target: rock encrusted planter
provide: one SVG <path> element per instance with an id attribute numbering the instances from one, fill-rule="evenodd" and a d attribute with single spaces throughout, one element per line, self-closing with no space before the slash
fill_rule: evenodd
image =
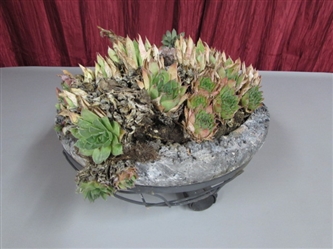
<path id="1" fill-rule="evenodd" d="M 270 116 L 267 107 L 263 105 L 253 112 L 246 122 L 228 135 L 219 138 L 212 141 L 206 141 L 202 143 L 197 143 L 192 141 L 182 145 L 176 144 L 162 147 L 159 152 L 160 159 L 152 162 L 144 163 L 135 163 L 138 170 L 138 177 L 135 183 L 137 187 L 130 191 L 119 191 L 122 193 L 146 193 L 158 196 L 159 193 L 174 193 L 185 192 L 185 201 L 175 202 L 174 205 L 189 204 L 192 209 L 197 210 L 204 210 L 214 203 L 217 195 L 217 191 L 227 182 L 235 177 L 250 161 L 256 152 L 260 149 L 264 142 L 268 131 Z M 72 163 L 76 164 L 75 168 L 78 169 L 85 167 L 85 159 L 78 155 L 74 146 L 74 141 L 63 136 L 61 132 L 57 134 L 64 148 Z M 163 200 L 163 202 L 153 203 L 131 201 L 137 204 L 142 204 L 148 206 L 165 206 L 172 206 L 173 202 Z M 213 182 L 218 188 L 210 188 Z M 195 196 L 189 197 L 189 193 Z"/>
<path id="2" fill-rule="evenodd" d="M 269 120 L 268 110 L 263 103 L 263 94 L 261 90 L 261 77 L 253 65 L 247 66 L 240 59 L 234 60 L 222 52 L 210 47 L 200 39 L 195 43 L 191 37 L 167 31 L 162 40 L 164 46 L 159 47 L 140 37 L 134 40 L 116 35 L 113 31 L 100 28 L 102 37 L 108 37 L 113 45 L 108 51 L 105 57 L 98 55 L 94 70 L 80 66 L 84 74 L 74 75 L 64 69 L 62 76 L 61 89 L 57 88 L 58 101 L 56 108 L 55 128 L 63 145 L 66 157 L 78 172 L 75 180 L 79 191 L 87 199 L 93 201 L 100 197 L 104 199 L 112 195 L 131 202 L 148 206 L 169 206 L 189 204 L 194 210 L 203 210 L 215 202 L 218 190 L 225 184 L 239 175 L 264 142 L 267 132 Z M 185 197 L 174 200 L 165 199 L 164 193 L 183 193 Z M 127 193 L 140 195 L 142 202 L 119 196 Z M 153 195 L 163 201 L 154 203 L 146 201 L 144 194 Z"/>

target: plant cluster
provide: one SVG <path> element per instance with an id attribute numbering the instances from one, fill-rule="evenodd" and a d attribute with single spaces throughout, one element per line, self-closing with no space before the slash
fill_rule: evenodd
<path id="1" fill-rule="evenodd" d="M 57 110 L 56 129 L 66 136 L 71 136 L 77 140 L 75 144 L 79 154 L 90 159 L 90 164 L 77 175 L 78 189 L 90 200 L 112 194 L 116 190 L 133 186 L 137 176 L 133 162 L 125 156 L 138 141 L 136 139 L 146 133 L 152 139 L 161 137 L 148 134 L 157 124 L 166 127 L 180 127 L 184 138 L 198 142 L 215 139 L 240 125 L 235 117 L 242 116 L 243 120 L 262 104 L 263 98 L 260 89 L 261 78 L 256 70 L 251 66 L 247 67 L 238 59 L 234 61 L 224 53 L 210 47 L 200 39 L 195 44 L 191 37 L 184 38 L 184 34 L 178 35 L 175 30 L 164 35 L 161 48 L 151 44 L 147 39 L 143 42 L 142 38 L 132 39 L 118 36 L 111 31 L 100 28 L 102 36 L 109 38 L 113 44 L 105 57 L 98 55 L 94 70 L 80 66 L 84 74 L 75 76 L 65 70 L 62 76 L 62 89 L 57 89 L 58 102 L 56 106 Z"/>

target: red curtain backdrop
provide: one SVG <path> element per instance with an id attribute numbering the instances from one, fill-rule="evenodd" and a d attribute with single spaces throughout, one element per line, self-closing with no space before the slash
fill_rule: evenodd
<path id="1" fill-rule="evenodd" d="M 149 39 L 153 43 L 160 45 L 162 36 L 166 31 L 174 28 L 180 32 L 184 32 L 195 40 L 200 37 L 211 46 L 224 51 L 234 59 L 241 58 L 247 65 L 251 64 L 260 70 L 298 71 L 321 72 L 333 72 L 333 0 L 150 0 L 0 0 L 0 7 L 1 38 L 0 42 L 1 56 L 0 67 L 17 66 L 75 66 L 79 63 L 86 66 L 93 66 L 97 53 L 106 54 L 107 48 L 110 44 L 108 40 L 101 38 L 97 26 L 112 30 L 119 35 L 135 38 L 138 34 Z"/>

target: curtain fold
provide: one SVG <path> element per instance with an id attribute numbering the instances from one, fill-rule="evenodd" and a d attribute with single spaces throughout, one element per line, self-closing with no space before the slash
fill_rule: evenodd
<path id="1" fill-rule="evenodd" d="M 291 1 L 281 0 L 99 0 L 2 0 L 0 4 L 0 25 L 1 37 L 0 44 L 1 54 L 0 67 L 17 66 L 76 66 L 80 64 L 93 67 L 97 52 L 105 56 L 109 44 L 108 40 L 100 37 L 97 26 L 112 30 L 119 35 L 135 38 L 138 34 L 149 39 L 153 43 L 160 45 L 162 36 L 166 31 L 174 28 L 179 32 L 184 32 L 196 41 L 199 37 L 211 46 L 224 51 L 234 59 L 240 58 L 260 70 L 306 71 L 313 72 L 333 72 L 333 1 L 319 0 L 295 0 Z"/>

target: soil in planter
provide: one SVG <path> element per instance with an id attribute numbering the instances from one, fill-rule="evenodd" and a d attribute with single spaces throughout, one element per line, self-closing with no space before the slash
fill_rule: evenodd
<path id="1" fill-rule="evenodd" d="M 133 143 L 127 148 L 125 148 L 124 155 L 127 160 L 131 160 L 139 162 L 146 162 L 158 159 L 158 152 L 162 145 L 173 143 L 183 144 L 189 141 L 189 139 L 184 137 L 184 134 L 181 125 L 172 125 L 168 126 L 157 122 L 153 126 L 149 126 L 141 127 L 141 129 L 138 129 L 133 136 Z M 126 159 L 121 156 L 117 158 L 120 160 Z"/>
<path id="2" fill-rule="evenodd" d="M 236 112 L 232 121 L 232 122 L 221 124 L 221 125 L 218 131 L 215 136 L 217 138 L 218 138 L 224 135 L 228 135 L 231 132 L 235 130 L 239 127 L 247 120 L 250 115 L 249 113 L 246 113 L 244 109 L 241 109 Z"/>
<path id="3" fill-rule="evenodd" d="M 175 143 L 183 144 L 190 141 L 190 139 L 184 136 L 184 134 L 182 126 L 178 124 L 168 125 L 163 124 L 159 122 L 154 122 L 154 126 L 146 126 L 141 128 L 137 130 L 133 137 L 133 142 L 131 146 L 124 151 L 124 155 L 126 158 L 119 156 L 117 161 L 126 159 L 141 162 L 146 162 L 158 159 L 158 152 L 161 146 L 170 144 Z M 242 125 L 246 120 L 251 115 L 247 113 L 241 108 L 235 115 L 232 122 L 221 124 L 215 138 L 225 135 L 227 135 Z"/>
<path id="4" fill-rule="evenodd" d="M 124 154 L 126 158 L 123 159 L 131 160 L 139 162 L 147 162 L 149 161 L 156 160 L 158 157 L 157 149 L 153 145 L 146 142 L 141 141 L 137 141 L 136 143 L 132 145 L 129 149 L 125 149 Z M 121 159 L 121 155 L 119 159 Z"/>

